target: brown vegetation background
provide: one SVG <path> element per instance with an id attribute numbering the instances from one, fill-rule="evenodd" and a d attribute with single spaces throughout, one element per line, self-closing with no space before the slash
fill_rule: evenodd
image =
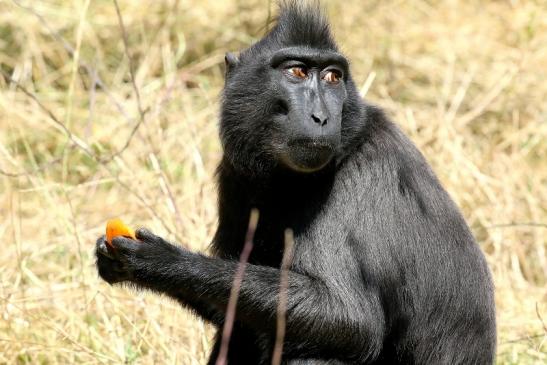
<path id="1" fill-rule="evenodd" d="M 160 235 L 205 252 L 216 224 L 214 169 L 221 153 L 217 135 L 218 98 L 223 84 L 223 53 L 242 49 L 261 36 L 276 8 L 270 1 L 119 0 L 119 11 L 126 29 L 124 33 L 113 0 L 0 0 L 0 301 L 0 364 L 131 363 L 204 364 L 209 349 L 212 329 L 168 299 L 108 285 L 98 279 L 94 264 L 93 247 L 108 218 L 119 216 L 133 226 L 146 225 Z M 367 99 L 382 106 L 419 146 L 463 212 L 487 257 L 495 281 L 499 331 L 498 364 L 541 364 L 547 362 L 547 9 L 546 1 L 376 1 L 346 0 L 324 2 L 343 50 L 351 60 L 355 79 Z"/>

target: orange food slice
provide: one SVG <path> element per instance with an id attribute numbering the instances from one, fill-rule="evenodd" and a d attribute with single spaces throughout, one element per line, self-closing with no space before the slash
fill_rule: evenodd
<path id="1" fill-rule="evenodd" d="M 112 243 L 112 239 L 115 237 L 122 236 L 133 239 L 136 239 L 135 232 L 130 228 L 125 225 L 121 219 L 116 218 L 108 221 L 106 227 L 106 240 L 109 246 L 113 249 Z"/>

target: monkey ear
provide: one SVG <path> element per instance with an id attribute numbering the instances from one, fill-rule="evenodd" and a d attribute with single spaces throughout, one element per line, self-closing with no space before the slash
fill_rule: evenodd
<path id="1" fill-rule="evenodd" d="M 225 56 L 226 74 L 227 74 L 235 68 L 239 63 L 240 62 L 238 57 L 234 54 L 230 52 L 227 52 Z"/>

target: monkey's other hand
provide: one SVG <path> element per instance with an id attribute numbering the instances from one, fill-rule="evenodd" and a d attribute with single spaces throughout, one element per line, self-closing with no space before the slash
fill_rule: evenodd
<path id="1" fill-rule="evenodd" d="M 147 277 L 159 269 L 164 268 L 171 263 L 174 263 L 182 257 L 184 250 L 171 244 L 162 238 L 155 235 L 146 229 L 141 228 L 136 231 L 137 240 L 132 239 L 120 236 L 112 239 L 112 248 L 108 248 L 105 236 L 100 236 L 96 243 L 97 268 L 101 278 L 111 284 L 122 282 L 131 282 L 139 284 L 141 280 Z"/>

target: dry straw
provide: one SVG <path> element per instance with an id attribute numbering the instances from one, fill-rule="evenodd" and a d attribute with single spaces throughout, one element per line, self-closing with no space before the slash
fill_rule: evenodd
<path id="1" fill-rule="evenodd" d="M 204 364 L 210 349 L 213 330 L 171 300 L 106 284 L 98 279 L 94 266 L 93 243 L 109 217 L 119 216 L 132 226 L 143 225 L 194 250 L 206 251 L 216 226 L 216 189 L 213 173 L 221 152 L 217 137 L 218 98 L 223 84 L 223 53 L 247 47 L 266 27 L 270 1 L 224 1 L 154 0 L 109 2 L 12 0 L 0 2 L 0 237 L 4 238 L 0 258 L 0 364 L 134 363 Z M 543 1 L 373 1 L 347 0 L 325 2 L 338 40 L 352 62 L 355 80 L 367 99 L 384 107 L 420 148 L 462 210 L 488 259 L 495 280 L 499 338 L 498 355 L 499 364 L 538 364 L 547 362 L 547 60 L 547 7 Z"/>

